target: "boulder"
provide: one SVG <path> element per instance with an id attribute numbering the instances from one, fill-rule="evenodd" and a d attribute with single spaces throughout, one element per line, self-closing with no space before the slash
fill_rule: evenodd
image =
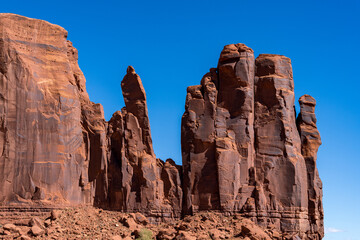
<path id="1" fill-rule="evenodd" d="M 43 222 L 40 218 L 36 217 L 32 217 L 29 221 L 28 226 L 33 227 L 31 226 L 36 226 L 43 227 Z"/>
<path id="2" fill-rule="evenodd" d="M 31 240 L 31 238 L 25 235 L 21 235 L 20 238 L 20 240 Z"/>
<path id="3" fill-rule="evenodd" d="M 4 230 L 7 231 L 12 232 L 16 232 L 16 233 L 20 232 L 20 230 L 16 225 L 9 223 L 7 225 L 6 223 L 3 227 Z"/>
<path id="4" fill-rule="evenodd" d="M 112 235 L 111 240 L 123 240 L 123 238 L 121 236 L 117 235 L 113 236 Z"/>
<path id="5" fill-rule="evenodd" d="M 31 230 L 31 233 L 35 236 L 40 236 L 45 233 L 44 229 L 43 229 L 36 225 L 35 225 L 33 226 L 32 226 L 30 230 Z"/>
<path id="6" fill-rule="evenodd" d="M 176 237 L 174 238 L 177 240 L 196 240 L 196 237 L 191 234 L 191 233 L 184 231 L 180 231 Z"/>
<path id="7" fill-rule="evenodd" d="M 125 227 L 129 228 L 129 230 L 133 231 L 139 228 L 140 226 L 136 223 L 134 219 L 130 217 L 125 217 L 120 220 L 120 221 Z"/>
<path id="8" fill-rule="evenodd" d="M 139 224 L 146 225 L 149 223 L 149 220 L 142 214 L 138 212 L 134 213 L 131 214 L 131 215 L 135 221 Z"/>
<path id="9" fill-rule="evenodd" d="M 55 220 L 59 218 L 61 215 L 62 211 L 60 210 L 53 210 L 52 209 L 51 214 L 50 216 L 51 220 Z"/>

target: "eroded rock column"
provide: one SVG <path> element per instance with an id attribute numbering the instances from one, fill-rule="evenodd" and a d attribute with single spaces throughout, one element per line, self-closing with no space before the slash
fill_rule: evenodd
<path id="1" fill-rule="evenodd" d="M 250 180 L 254 178 L 254 131 L 253 127 L 254 117 L 254 78 L 255 66 L 253 50 L 243 44 L 232 44 L 224 47 L 220 55 L 218 66 L 218 87 L 219 91 L 217 104 L 216 125 L 216 156 L 218 173 L 221 210 L 231 212 L 240 210 L 252 192 L 254 186 L 249 186 Z"/>
<path id="2" fill-rule="evenodd" d="M 301 144 L 299 135 L 296 126 L 294 106 L 294 86 L 290 59 L 283 56 L 277 55 L 262 54 L 256 60 L 255 97 L 255 122 L 254 126 L 255 132 L 256 168 L 257 194 L 255 199 L 257 215 L 264 216 L 263 218 L 258 218 L 258 222 L 266 224 L 266 218 L 270 218 L 276 226 L 284 231 L 304 231 L 308 226 L 306 213 L 308 196 L 307 189 L 307 178 L 305 162 L 301 154 Z M 286 218 L 283 214 L 287 212 Z M 278 217 L 276 213 L 281 213 Z"/>
<path id="3" fill-rule="evenodd" d="M 320 239 L 324 234 L 323 218 L 322 195 L 322 183 L 319 177 L 319 174 L 316 166 L 317 154 L 318 149 L 321 144 L 321 140 L 319 132 L 316 125 L 315 107 L 316 103 L 315 99 L 309 95 L 304 95 L 299 99 L 300 107 L 300 113 L 297 119 L 297 124 L 301 139 L 301 151 L 306 163 L 308 183 L 308 214 L 311 232 L 316 236 Z"/>
<path id="4" fill-rule="evenodd" d="M 108 131 L 108 136 L 109 152 L 108 156 L 109 162 L 108 176 L 109 182 L 109 199 L 103 205 L 112 209 L 116 209 L 131 212 L 142 212 L 156 220 L 166 219 L 180 216 L 182 205 L 182 193 L 180 175 L 181 168 L 170 159 L 164 162 L 156 158 L 153 150 L 151 136 L 146 99 L 146 95 L 139 75 L 135 73 L 134 67 L 129 66 L 126 74 L 121 83 L 122 90 L 126 106 L 122 110 L 115 113 L 109 122 Z"/>
<path id="5" fill-rule="evenodd" d="M 218 68 L 210 71 L 201 81 L 201 85 L 189 87 L 186 102 L 186 108 L 182 121 L 182 144 L 184 175 L 185 212 L 214 209 L 229 212 L 237 211 L 241 209 L 254 188 L 248 184 L 254 181 L 254 132 L 253 128 L 254 114 L 254 77 L 255 65 L 253 51 L 243 44 L 232 44 L 224 47 L 219 60 Z"/>
<path id="6" fill-rule="evenodd" d="M 188 87 L 185 108 L 185 112 L 182 118 L 182 127 L 181 138 L 183 162 L 183 177 L 184 205 L 183 209 L 185 214 L 192 213 L 201 210 L 219 209 L 219 187 L 217 169 L 217 163 L 215 157 L 216 146 L 215 143 L 215 126 L 217 95 L 217 87 L 216 89 L 217 74 L 214 68 L 209 73 L 205 75 L 201 81 L 202 85 Z"/>
<path id="7" fill-rule="evenodd" d="M 300 98 L 301 110 L 297 127 L 294 103 L 294 85 L 290 59 L 280 55 L 262 54 L 255 60 L 252 50 L 243 44 L 232 44 L 224 47 L 220 57 L 217 69 L 213 69 L 202 78 L 201 85 L 188 87 L 185 110 L 182 120 L 182 143 L 183 167 L 184 213 L 188 214 L 203 210 L 218 210 L 231 214 L 240 213 L 261 225 L 274 227 L 289 237 L 296 236 L 303 238 L 317 239 L 323 236 L 321 196 L 321 185 L 316 168 L 316 154 L 320 141 L 314 119 L 314 104 L 309 96 Z"/>

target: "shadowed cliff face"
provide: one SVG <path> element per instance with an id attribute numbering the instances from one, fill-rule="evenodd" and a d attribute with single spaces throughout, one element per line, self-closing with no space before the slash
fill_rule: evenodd
<path id="1" fill-rule="evenodd" d="M 218 210 L 232 214 L 239 212 L 261 225 L 275 227 L 281 231 L 296 234 L 301 238 L 322 239 L 323 233 L 322 187 L 316 167 L 316 153 L 321 141 L 316 126 L 316 119 L 314 114 L 315 100 L 307 95 L 300 98 L 301 111 L 297 121 L 294 105 L 294 86 L 290 59 L 279 55 L 262 54 L 255 60 L 252 50 L 243 44 L 232 44 L 224 47 L 221 53 L 217 69 L 213 69 L 201 79 L 201 85 L 189 87 L 187 93 L 185 112 L 182 119 L 182 137 L 184 205 L 183 210 L 186 215 L 202 210 Z"/>
<path id="2" fill-rule="evenodd" d="M 67 32 L 61 27 L 42 21 L 11 14 L 0 14 L 0 204 L 5 205 L 20 204 L 42 206 L 52 205 L 60 207 L 67 205 L 90 204 L 107 209 L 144 213 L 154 221 L 164 221 L 200 211 L 216 210 L 229 214 L 240 214 L 265 227 L 274 228 L 282 233 L 303 238 L 320 239 L 323 235 L 322 186 L 316 167 L 316 154 L 321 142 L 319 133 L 316 127 L 315 100 L 307 94 L 300 98 L 301 111 L 297 119 L 294 108 L 294 86 L 290 59 L 283 56 L 264 54 L 254 59 L 253 50 L 243 44 L 226 45 L 221 53 L 217 68 L 212 68 L 201 80 L 200 85 L 188 87 L 185 108 L 181 126 L 183 166 L 177 166 L 171 158 L 165 162 L 157 158 L 153 150 L 145 91 L 140 78 L 130 65 L 121 83 L 125 106 L 121 111 L 115 112 L 109 123 L 104 120 L 102 106 L 91 102 L 85 89 L 85 79 L 77 63 L 77 51 L 67 39 Z"/>

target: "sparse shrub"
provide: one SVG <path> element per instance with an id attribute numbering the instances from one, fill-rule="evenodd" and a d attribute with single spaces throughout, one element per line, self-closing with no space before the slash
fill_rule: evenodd
<path id="1" fill-rule="evenodd" d="M 136 240 L 152 240 L 153 238 L 153 234 L 151 230 L 145 228 L 141 229 L 141 230 L 137 232 Z"/>

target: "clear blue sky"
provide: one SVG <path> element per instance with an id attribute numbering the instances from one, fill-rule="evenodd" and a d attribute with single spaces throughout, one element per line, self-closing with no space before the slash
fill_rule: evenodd
<path id="1" fill-rule="evenodd" d="M 47 1 L 12 1 L 1 1 L 0 11 L 21 14 L 29 17 L 43 19 L 62 26 L 69 31 L 69 39 L 79 51 L 79 63 L 87 80 L 87 89 L 92 101 L 102 103 L 107 121 L 113 113 L 124 106 L 120 87 L 120 83 L 128 65 L 132 65 L 141 77 L 146 91 L 155 152 L 162 159 L 173 158 L 177 163 L 181 163 L 180 141 L 180 122 L 184 107 L 187 86 L 199 84 L 202 76 L 212 67 L 216 67 L 219 54 L 225 44 L 242 42 L 254 49 L 256 56 L 261 53 L 274 53 L 284 55 L 292 59 L 295 83 L 295 91 L 297 99 L 304 94 L 309 94 L 316 98 L 318 125 L 323 142 L 318 155 L 318 166 L 324 187 L 325 226 L 327 233 L 325 239 L 360 239 L 360 173 L 359 141 L 360 131 L 359 93 L 360 89 L 360 0 L 324 1 L 261 1 L 230 1 L 226 0 L 216 1 L 205 0 L 189 1 Z"/>

